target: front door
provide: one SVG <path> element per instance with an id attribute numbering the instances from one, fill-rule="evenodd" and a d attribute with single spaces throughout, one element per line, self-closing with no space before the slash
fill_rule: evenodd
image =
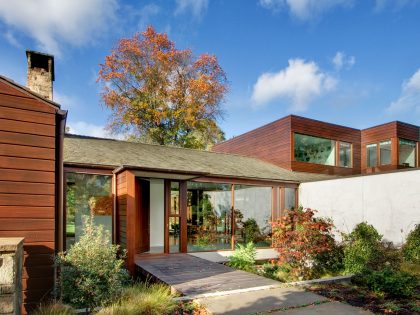
<path id="1" fill-rule="evenodd" d="M 137 184 L 137 191 L 139 198 L 139 234 L 140 232 L 139 239 L 139 253 L 148 252 L 150 249 L 150 181 L 142 179 L 138 179 Z"/>

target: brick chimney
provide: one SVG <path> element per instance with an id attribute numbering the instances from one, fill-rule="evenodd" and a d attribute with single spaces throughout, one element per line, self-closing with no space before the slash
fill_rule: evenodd
<path id="1" fill-rule="evenodd" d="M 38 52 L 26 50 L 28 70 L 27 71 L 27 87 L 31 90 L 50 100 L 53 100 L 53 91 L 54 71 L 54 56 Z"/>

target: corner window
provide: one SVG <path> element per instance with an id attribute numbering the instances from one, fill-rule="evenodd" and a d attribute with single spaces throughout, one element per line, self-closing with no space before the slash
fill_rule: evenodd
<path id="1" fill-rule="evenodd" d="M 95 225 L 102 225 L 106 231 L 109 231 L 110 241 L 112 241 L 112 213 L 113 205 L 111 184 L 112 186 L 112 176 L 108 175 L 101 175 L 74 173 L 66 173 L 66 220 L 65 224 L 66 230 L 66 247 L 67 249 L 80 239 L 84 226 L 84 216 L 88 216 L 93 215 Z"/>
<path id="2" fill-rule="evenodd" d="M 366 153 L 367 163 L 367 167 L 376 167 L 377 165 L 377 145 L 376 143 L 374 144 L 370 144 L 366 145 Z"/>
<path id="3" fill-rule="evenodd" d="M 333 140 L 311 136 L 294 133 L 294 157 L 295 161 L 311 163 L 334 166 L 336 165 L 335 158 L 335 141 Z"/>
<path id="4" fill-rule="evenodd" d="M 344 167 L 351 168 L 352 166 L 352 145 L 349 143 L 344 142 L 340 142 L 339 145 L 339 165 L 340 167 Z"/>
<path id="5" fill-rule="evenodd" d="M 292 188 L 284 188 L 285 192 L 285 209 L 287 210 L 291 210 L 295 209 L 296 205 L 296 189 Z"/>
<path id="6" fill-rule="evenodd" d="M 379 143 L 380 151 L 380 165 L 387 165 L 391 164 L 391 141 L 389 140 L 385 140 L 387 141 L 382 141 Z"/>
<path id="7" fill-rule="evenodd" d="M 415 167 L 416 165 L 416 141 L 401 139 L 399 139 L 399 165 L 401 165 L 407 167 Z"/>

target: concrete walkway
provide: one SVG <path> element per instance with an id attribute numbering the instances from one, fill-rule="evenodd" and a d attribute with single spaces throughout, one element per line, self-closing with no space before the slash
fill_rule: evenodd
<path id="1" fill-rule="evenodd" d="M 204 305 L 213 315 L 222 314 L 232 315 L 261 314 L 293 314 L 297 315 L 310 314 L 366 315 L 372 313 L 344 304 L 330 301 L 325 297 L 306 291 L 300 287 L 282 287 L 280 282 L 265 278 L 254 274 L 233 269 L 224 265 L 186 254 L 171 254 L 169 255 L 139 255 L 136 259 L 136 263 L 139 273 L 163 282 L 171 286 L 172 290 L 182 295 L 181 299 L 195 300 Z"/>

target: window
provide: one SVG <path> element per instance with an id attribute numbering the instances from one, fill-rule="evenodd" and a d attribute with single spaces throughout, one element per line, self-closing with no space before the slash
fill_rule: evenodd
<path id="1" fill-rule="evenodd" d="M 296 161 L 319 164 L 335 166 L 335 141 L 333 140 L 311 136 L 294 133 L 294 157 Z"/>
<path id="2" fill-rule="evenodd" d="M 270 239 L 271 235 L 272 205 L 272 188 L 268 187 L 241 185 L 234 185 L 234 192 L 235 222 L 235 243 L 240 243 L 245 244 L 251 241 L 258 247 L 269 247 L 271 243 Z"/>
<path id="3" fill-rule="evenodd" d="M 188 200 L 187 209 L 187 229 L 188 243 L 187 247 L 189 252 L 194 251 L 200 251 L 224 249 L 231 249 L 232 227 L 232 216 L 231 212 L 232 206 L 232 184 L 227 184 L 213 183 L 187 182 L 187 196 Z"/>
<path id="4" fill-rule="evenodd" d="M 401 139 L 399 139 L 399 165 L 402 165 L 408 167 L 415 167 L 416 165 L 416 141 Z"/>
<path id="5" fill-rule="evenodd" d="M 112 213 L 113 205 L 111 185 L 112 181 L 112 176 L 106 175 L 82 174 L 76 173 L 66 173 L 66 220 L 65 224 L 66 228 L 66 247 L 67 249 L 79 239 L 82 233 L 84 225 L 84 218 L 94 215 L 94 224 L 104 226 L 104 229 L 109 232 L 110 242 L 112 233 Z"/>
<path id="6" fill-rule="evenodd" d="M 370 144 L 366 145 L 366 151 L 367 163 L 367 167 L 373 167 L 377 166 L 377 145 L 376 143 L 374 144 Z"/>
<path id="7" fill-rule="evenodd" d="M 342 167 L 348 167 L 348 168 L 352 167 L 352 145 L 349 143 L 344 142 L 340 142 L 339 145 L 339 166 Z"/>
<path id="8" fill-rule="evenodd" d="M 296 205 L 296 189 L 292 188 L 284 188 L 285 190 L 285 209 L 290 210 L 295 209 Z"/>
<path id="9" fill-rule="evenodd" d="M 382 141 L 379 143 L 380 153 L 380 165 L 387 165 L 391 164 L 391 141 L 389 140 L 385 140 L 387 141 Z"/>
<path id="10" fill-rule="evenodd" d="M 172 181 L 171 183 L 170 204 L 171 202 L 169 217 L 169 249 L 170 253 L 174 253 L 179 252 L 180 248 L 180 215 L 179 210 L 180 206 L 179 191 L 179 182 Z"/>

